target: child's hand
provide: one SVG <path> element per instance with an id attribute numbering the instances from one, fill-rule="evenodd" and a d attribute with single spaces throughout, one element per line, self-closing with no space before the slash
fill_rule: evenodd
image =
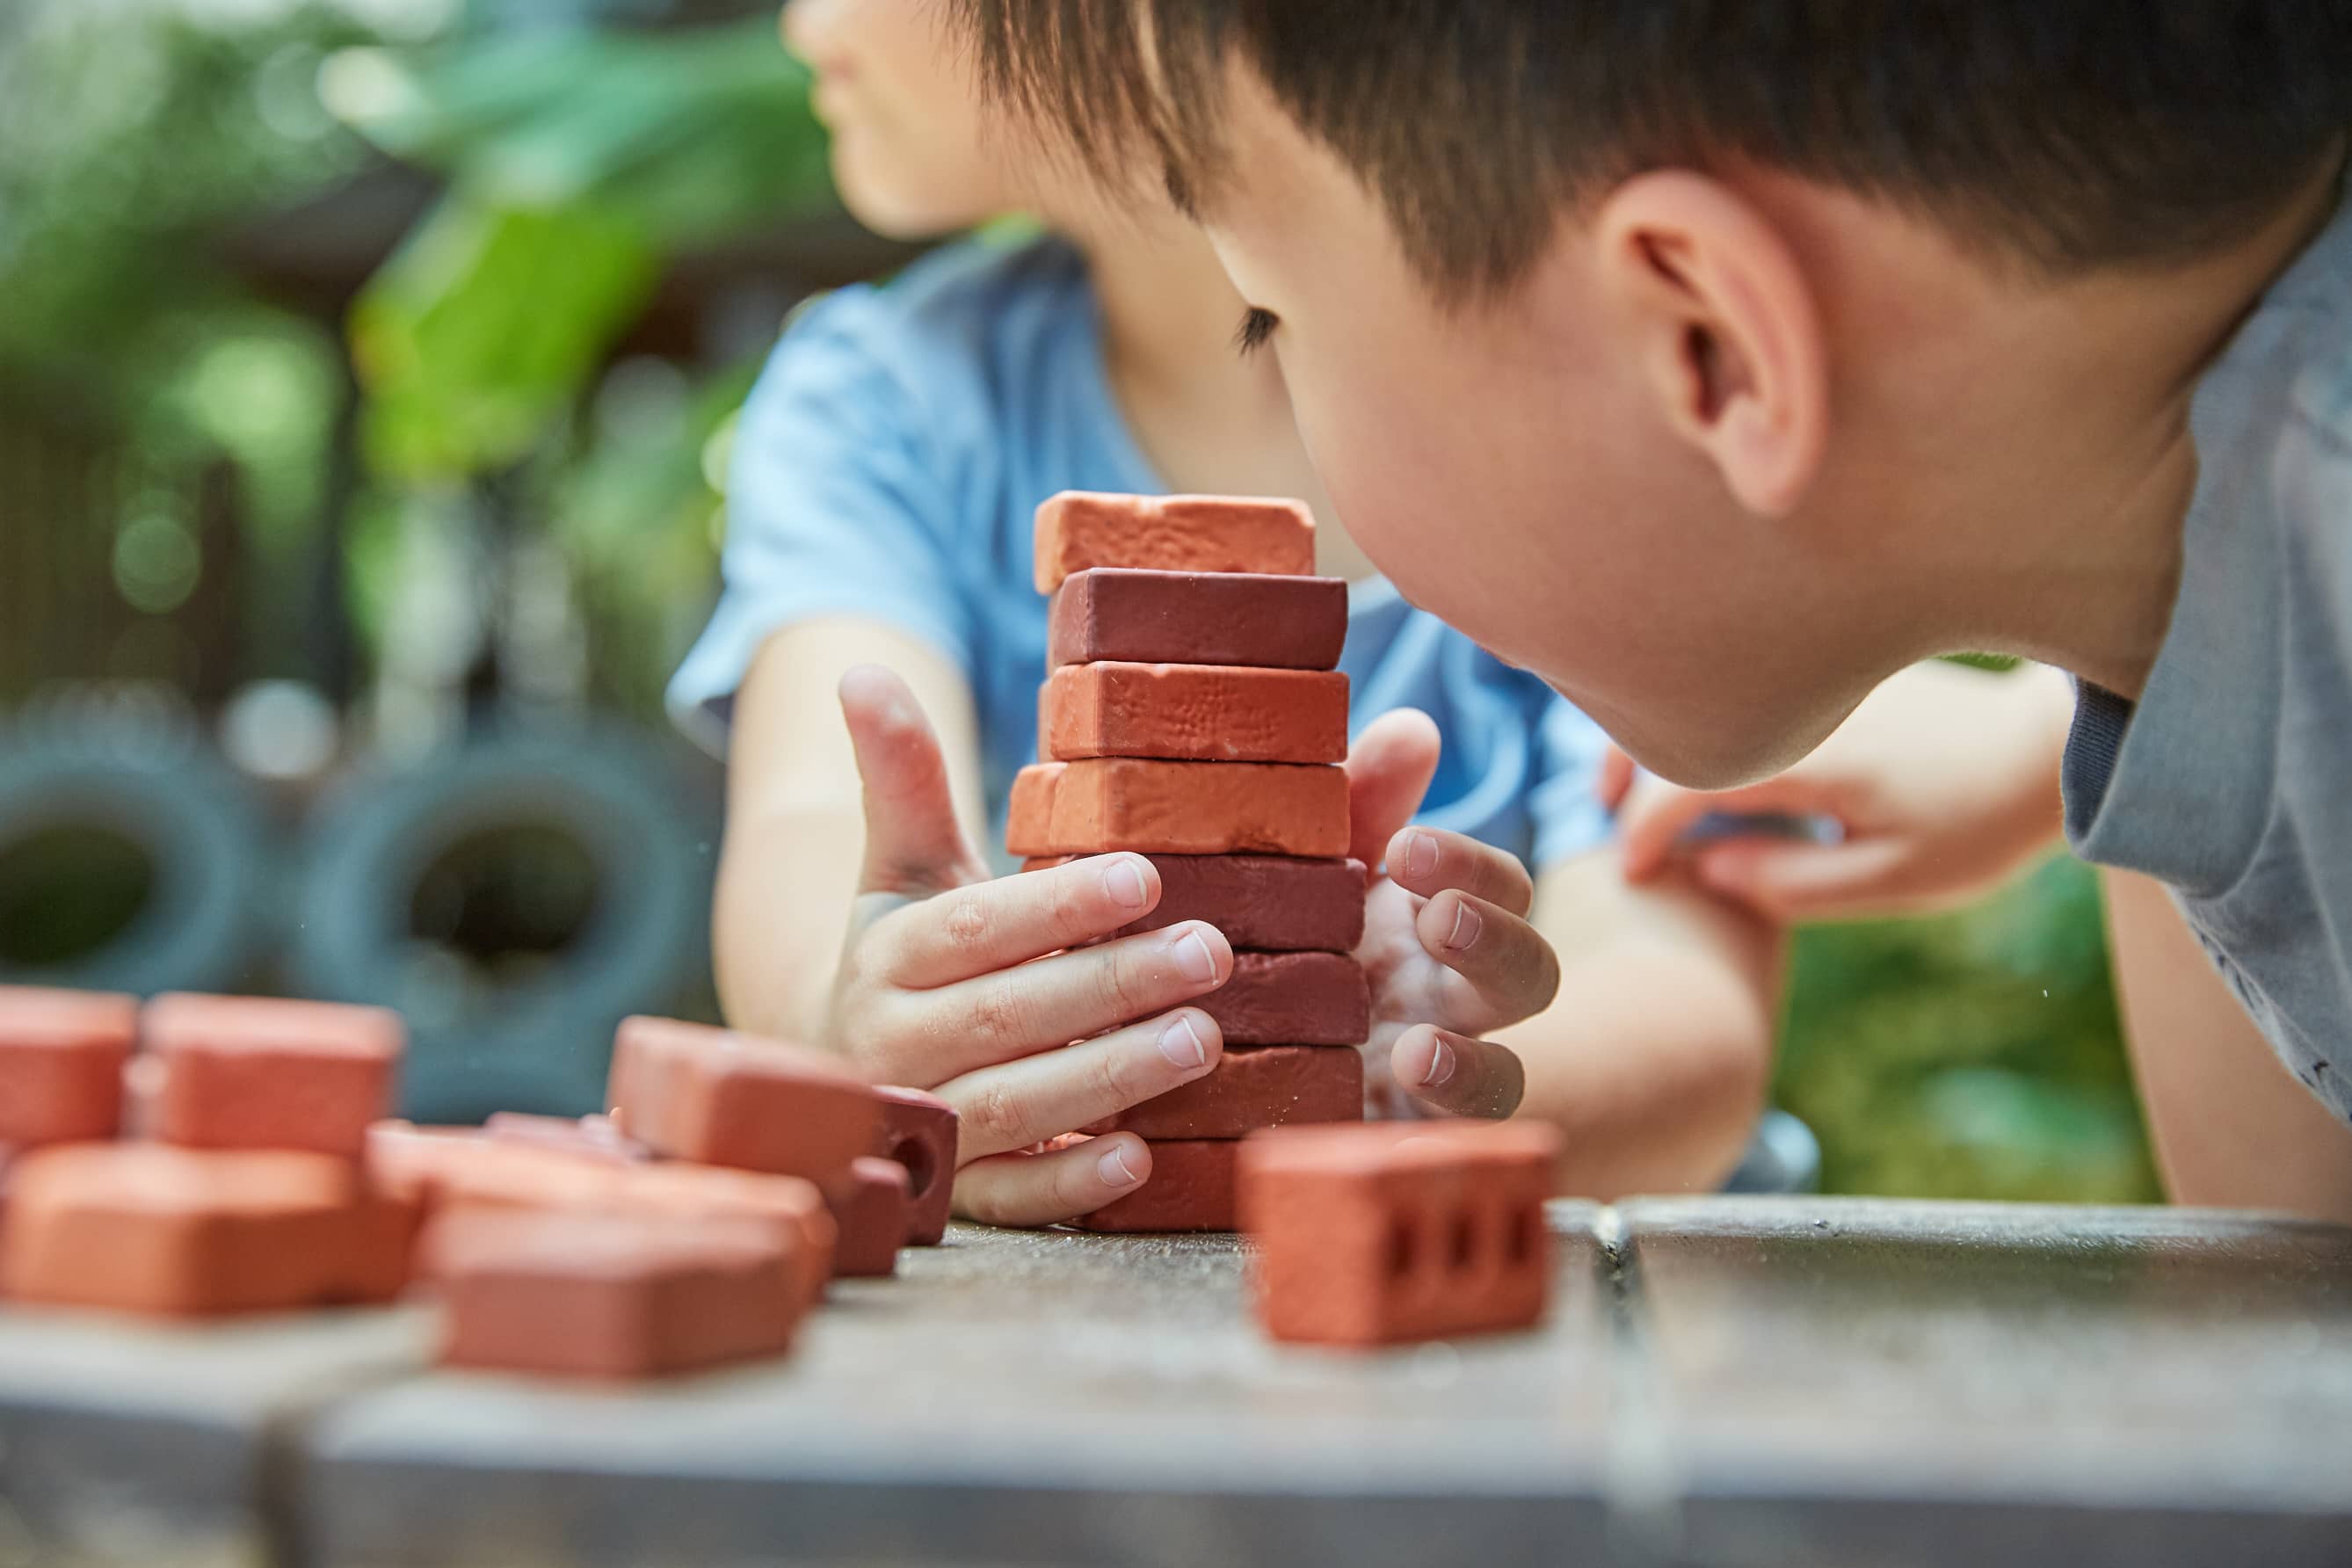
<path id="1" fill-rule="evenodd" d="M 830 1042 L 879 1081 L 932 1089 L 956 1108 L 961 1119 L 955 1206 L 965 1216 L 1003 1225 L 1043 1225 L 1093 1211 L 1139 1184 L 1151 1170 L 1148 1146 L 1133 1133 L 1117 1133 L 1044 1153 L 1025 1151 L 1206 1074 L 1222 1056 L 1222 1035 L 1206 1013 L 1176 1005 L 1220 986 L 1232 974 L 1232 952 L 1220 931 L 1198 921 L 1078 949 L 1148 913 L 1161 894 L 1156 868 L 1142 855 L 1105 855 L 1029 874 L 996 879 L 956 821 L 939 744 L 912 695 L 894 674 L 870 666 L 849 671 L 839 688 L 865 787 L 866 858 L 829 1017 Z"/>
<path id="2" fill-rule="evenodd" d="M 1964 900 L 1988 889 L 2044 848 L 2060 831 L 2059 762 L 2072 710 L 2072 688 L 2061 673 L 2037 666 L 2003 677 L 1937 660 L 1913 667 L 1885 681 L 1806 760 L 1774 778 L 1719 793 L 1690 791 L 1634 772 L 1620 753 L 1603 772 L 1603 800 L 1619 806 L 1626 877 L 1635 882 L 1655 877 L 1685 852 L 1676 841 L 1701 818 L 1717 814 L 1790 814 L 1832 817 L 1843 829 L 1840 842 L 1824 844 L 1759 836 L 1723 837 L 1686 850 L 1691 874 L 1700 885 L 1775 921 L 1865 918 L 1910 913 Z"/>
<path id="3" fill-rule="evenodd" d="M 1449 1114 L 1503 1118 L 1517 1109 L 1525 1087 L 1522 1065 L 1511 1050 L 1476 1037 L 1534 1015 L 1550 1004 L 1559 984 L 1559 964 L 1549 945 L 1526 920 L 1533 897 L 1532 879 L 1515 857 L 1454 832 L 1407 826 L 1437 766 L 1439 735 L 1432 720 L 1415 710 L 1381 715 L 1359 738 L 1349 759 L 1354 855 L 1377 870 L 1369 891 L 1366 936 L 1358 952 L 1371 984 L 1373 1031 L 1366 1052 L 1368 1097 L 1389 1115 Z"/>

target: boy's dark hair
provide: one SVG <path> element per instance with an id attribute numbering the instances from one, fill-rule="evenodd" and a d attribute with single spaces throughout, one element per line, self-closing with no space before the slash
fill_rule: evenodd
<path id="1" fill-rule="evenodd" d="M 1226 67 L 1235 58 L 1256 72 L 1300 128 L 1333 151 L 1381 198 L 1415 268 L 1442 295 L 1456 299 L 1508 284 L 1535 258 L 1559 209 L 1648 167 L 1767 163 L 1921 212 L 1967 239 L 2054 275 L 2105 265 L 2159 265 L 2198 256 L 2270 214 L 2313 176 L 2352 123 L 2352 0 L 952 0 L 993 91 L 1039 120 L 1062 122 L 1079 157 L 1106 176 L 1136 152 L 1163 158 L 1177 199 L 1212 193 L 1228 155 L 1221 136 Z"/>

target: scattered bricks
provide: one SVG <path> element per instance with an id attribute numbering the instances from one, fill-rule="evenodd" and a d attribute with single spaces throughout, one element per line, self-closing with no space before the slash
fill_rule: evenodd
<path id="1" fill-rule="evenodd" d="M 1101 569 L 1075 573 L 1055 592 L 1051 610 L 1047 667 L 1108 661 L 1326 670 L 1335 668 L 1342 654 L 1348 620 L 1348 585 L 1342 578 Z"/>
<path id="2" fill-rule="evenodd" d="M 450 1366 L 605 1379 L 636 1379 L 687 1372 L 782 1353 L 788 1349 L 802 1310 L 792 1286 L 789 1246 L 772 1232 L 740 1221 L 654 1219 L 635 1215 L 482 1210 L 453 1214 L 442 1237 L 446 1326 L 441 1361 Z"/>
<path id="3" fill-rule="evenodd" d="M 824 1181 L 877 1146 L 881 1110 L 870 1086 L 841 1062 L 813 1050 L 705 1026 L 640 1016 L 624 1020 L 618 1032 L 608 1095 L 619 1130 L 666 1156 Z"/>
<path id="4" fill-rule="evenodd" d="M 1366 873 L 1361 862 L 1351 859 L 1311 859 L 1260 855 L 1157 855 L 1150 857 L 1161 879 L 1161 898 L 1150 914 L 1112 934 L 1119 937 L 1196 920 L 1216 926 L 1234 949 L 1350 952 L 1361 940 L 1365 917 Z M 1032 870 L 1066 863 L 1067 858 L 1047 858 L 1024 866 Z"/>
<path id="5" fill-rule="evenodd" d="M 504 1111 L 492 1114 L 484 1124 L 484 1132 L 492 1140 L 567 1152 L 612 1163 L 640 1163 L 654 1158 L 651 1149 L 621 1132 L 608 1116 L 592 1115 L 575 1120 L 558 1117 Z"/>
<path id="6" fill-rule="evenodd" d="M 910 1188 L 910 1216 L 907 1245 L 935 1246 L 943 1239 L 950 1212 L 958 1151 L 958 1119 L 956 1111 L 935 1095 L 907 1088 L 885 1087 L 875 1090 L 882 1105 L 883 1131 L 880 1152 L 907 1168 Z"/>
<path id="7" fill-rule="evenodd" d="M 1236 1228 L 1235 1180 L 1237 1152 L 1244 1146 L 1241 1142 L 1181 1140 L 1150 1143 L 1153 1169 L 1141 1187 L 1098 1210 L 1070 1222 L 1078 1228 L 1099 1232 L 1229 1231 Z"/>
<path id="8" fill-rule="evenodd" d="M 37 1152 L 22 1160 L 12 1176 L 10 1225 L 0 1240 L 0 1278 L 8 1294 L 28 1301 L 170 1316 L 205 1316 L 389 1300 L 405 1280 L 414 1207 L 364 1192 L 352 1163 L 309 1152 L 195 1152 L 154 1144 L 83 1144 Z"/>
<path id="9" fill-rule="evenodd" d="M 1184 573 L 1241 573 L 1308 575 L 1314 568 L 1314 523 L 1307 507 L 1297 501 L 1184 496 L 1160 498 L 1066 491 L 1048 499 L 1035 513 L 1035 582 L 1039 593 L 1052 594 L 1069 574 L 1098 567 L 1126 567 Z"/>
<path id="10" fill-rule="evenodd" d="M 1541 1319 L 1549 1281 L 1549 1244 L 1542 1205 L 1553 1179 L 1559 1144 L 1557 1131 L 1541 1123 L 1449 1121 L 1286 1129 L 1255 1135 L 1241 1143 L 1240 1198 L 1243 1223 L 1257 1249 L 1252 1271 L 1258 1315 L 1268 1334 L 1280 1341 L 1359 1346 L 1527 1327 Z"/>
<path id="11" fill-rule="evenodd" d="M 868 1156 L 856 1159 L 847 1169 L 823 1184 L 824 1194 L 840 1231 L 834 1272 L 843 1278 L 887 1276 L 895 1273 L 897 1251 L 908 1242 L 912 1219 L 910 1172 L 895 1160 Z"/>
<path id="12" fill-rule="evenodd" d="M 1227 1049 L 1210 1073 L 1129 1109 L 1103 1125 L 1099 1131 L 1130 1131 L 1149 1140 L 1238 1139 L 1255 1130 L 1284 1125 L 1360 1121 L 1363 1113 L 1363 1065 L 1356 1050 L 1313 1047 L 1277 1046 Z"/>
<path id="13" fill-rule="evenodd" d="M 357 1158 L 364 1150 L 367 1128 L 387 1113 L 404 1033 L 398 1015 L 387 1009 L 326 1003 L 177 994 L 150 1003 L 142 1020 L 147 1047 L 164 1064 L 161 1089 L 154 1106 L 154 1135 L 164 1142 L 194 1148 L 299 1150 Z"/>
<path id="14" fill-rule="evenodd" d="M 1223 986 L 1193 1002 L 1217 1021 L 1227 1047 L 1286 1045 L 1330 1047 L 1360 1045 L 1370 1037 L 1370 990 L 1362 967 L 1350 955 L 1325 952 L 1236 952 L 1232 976 Z"/>
<path id="15" fill-rule="evenodd" d="M 806 1179 L 674 1162 L 659 1162 L 614 1173 L 612 1212 L 644 1215 L 749 1222 L 764 1227 L 790 1245 L 792 1289 L 805 1308 L 817 1304 L 835 1269 L 840 1230 L 819 1187 Z"/>
<path id="16" fill-rule="evenodd" d="M 1346 853 L 1349 826 L 1347 777 L 1339 767 L 1108 758 L 1034 764 L 1021 771 L 1013 786 L 1006 836 L 1009 853 L 1025 857 L 1096 854 L 1114 849 L 1177 855 L 1219 855 L 1238 852 L 1335 858 Z"/>
<path id="17" fill-rule="evenodd" d="M 118 1135 L 122 1111 L 122 1075 L 137 1037 L 138 1002 L 128 996 L 33 987 L 0 987 L 0 1142 L 28 1149 L 45 1144 L 109 1139 Z"/>
<path id="18" fill-rule="evenodd" d="M 1055 669 L 1042 690 L 1040 703 L 1041 750 L 1045 760 L 1128 757 L 1251 763 L 1338 763 L 1348 752 L 1348 677 L 1339 673 L 1173 664 L 1091 663 Z"/>

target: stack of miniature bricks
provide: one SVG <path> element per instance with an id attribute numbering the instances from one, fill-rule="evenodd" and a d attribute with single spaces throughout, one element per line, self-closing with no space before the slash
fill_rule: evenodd
<path id="1" fill-rule="evenodd" d="M 1367 981 L 1352 952 L 1364 929 L 1365 867 L 1349 858 L 1348 679 L 1336 671 L 1348 624 L 1345 581 L 1315 575 L 1312 516 L 1299 503 L 1184 497 L 1159 499 L 1068 492 L 1049 500 L 1036 513 L 1035 581 L 1052 598 L 1047 678 L 1040 700 L 1041 760 L 1015 780 L 1007 847 L 1034 868 L 1085 855 L 1133 850 L 1152 858 L 1163 889 L 1159 905 L 1130 931 L 1201 920 L 1221 930 L 1235 952 L 1229 983 L 1198 1002 L 1221 1027 L 1226 1051 L 1212 1072 L 1095 1131 L 1132 1130 L 1152 1145 L 1152 1175 L 1140 1189 L 1076 1223 L 1106 1232 L 1234 1229 L 1237 1140 L 1263 1127 L 1362 1118 L 1361 1046 L 1370 1027 Z"/>
<path id="2" fill-rule="evenodd" d="M 0 1292 L 27 1302 L 190 1318 L 393 1300 L 415 1279 L 437 1289 L 445 1308 L 444 1361 L 453 1365 L 613 1378 L 650 1376 L 782 1352 L 834 1274 L 890 1274 L 899 1246 L 936 1244 L 944 1231 L 956 1154 L 956 1114 L 929 1094 L 869 1086 L 829 1057 L 719 1029 L 646 1017 L 625 1022 L 615 1045 L 610 1119 L 499 1115 L 484 1130 L 421 1129 L 386 1119 L 404 1033 L 385 1009 L 270 999 L 166 995 L 143 1007 L 131 997 L 0 986 Z"/>

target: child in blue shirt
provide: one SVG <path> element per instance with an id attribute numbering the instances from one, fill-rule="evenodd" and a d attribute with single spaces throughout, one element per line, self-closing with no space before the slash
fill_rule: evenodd
<path id="1" fill-rule="evenodd" d="M 932 33 L 921 0 L 803 0 L 785 17 L 793 42 L 815 67 L 843 196 L 872 227 L 906 236 L 953 233 L 1008 209 L 1039 212 L 1060 237 L 966 240 L 931 255 L 888 287 L 843 289 L 796 317 L 741 416 L 731 464 L 724 595 L 671 689 L 679 722 L 730 756 L 730 816 L 714 930 L 722 995 L 738 1025 L 825 1042 L 889 1079 L 937 1089 L 964 1113 L 959 1208 L 1000 1223 L 1042 1223 L 1088 1211 L 1149 1176 L 1149 1150 L 1126 1133 L 1040 1154 L 1031 1149 L 1213 1068 L 1221 1046 L 1205 1014 L 1174 1006 L 1222 982 L 1231 958 L 1214 931 L 1171 932 L 1026 963 L 1133 918 L 1116 895 L 1150 896 L 1148 861 L 988 883 L 1012 774 L 1034 756 L 1046 610 L 1031 580 L 1031 513 L 1061 489 L 1304 495 L 1318 508 L 1319 569 L 1352 580 L 1349 639 L 1360 856 L 1388 863 L 1364 951 L 1379 1021 L 1366 1075 L 1373 1110 L 1541 1115 L 1568 1132 L 1563 1185 L 1594 1194 L 1716 1185 L 1746 1145 L 1768 1075 L 1778 942 L 1770 926 L 1673 879 L 1630 888 L 1616 873 L 1595 785 L 1602 733 L 1549 689 L 1402 600 L 1332 522 L 1270 363 L 1244 362 L 1228 338 L 1240 305 L 1205 244 L 1175 219 L 1106 211 L 983 137 L 975 89 Z"/>

